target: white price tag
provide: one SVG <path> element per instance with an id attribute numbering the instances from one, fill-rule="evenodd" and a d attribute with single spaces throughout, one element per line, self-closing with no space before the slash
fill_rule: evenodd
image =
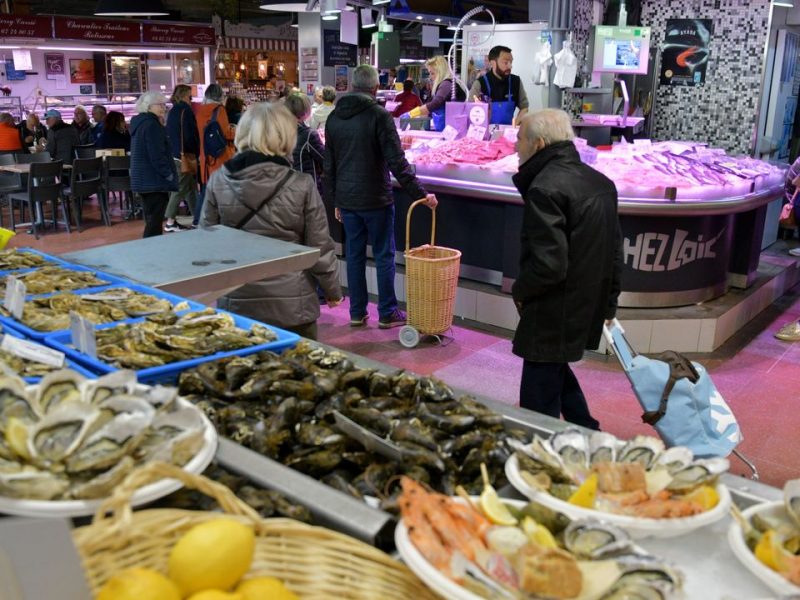
<path id="1" fill-rule="evenodd" d="M 470 125 L 466 137 L 471 139 L 480 140 L 484 140 L 486 134 L 487 128 L 483 126 Z"/>
<path id="2" fill-rule="evenodd" d="M 65 358 L 63 353 L 34 342 L 25 340 L 8 335 L 4 335 L 0 344 L 0 349 L 24 359 L 53 366 L 59 368 L 63 367 Z"/>
<path id="3" fill-rule="evenodd" d="M 503 130 L 503 135 L 504 139 L 516 143 L 518 138 L 518 128 L 513 127 L 509 127 Z"/>
<path id="4" fill-rule="evenodd" d="M 447 125 L 444 129 L 442 133 L 444 140 L 451 141 L 455 140 L 458 135 L 458 130 L 451 125 Z"/>
<path id="5" fill-rule="evenodd" d="M 26 286 L 22 281 L 13 276 L 6 277 L 6 290 L 4 303 L 4 307 L 17 319 L 21 319 L 24 307 L 26 294 Z"/>
<path id="6" fill-rule="evenodd" d="M 70 327 L 73 344 L 78 351 L 91 357 L 96 358 L 97 354 L 97 348 L 95 330 L 92 322 L 74 312 L 70 312 Z"/>

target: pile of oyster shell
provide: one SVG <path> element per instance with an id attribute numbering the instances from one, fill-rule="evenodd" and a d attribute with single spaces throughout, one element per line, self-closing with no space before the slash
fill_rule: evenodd
<path id="1" fill-rule="evenodd" d="M 606 432 L 596 432 L 586 435 L 576 428 L 569 428 L 546 439 L 535 436 L 530 444 L 523 444 L 511 439 L 523 479 L 533 488 L 548 492 L 558 498 L 565 500 L 571 496 L 582 482 L 603 463 L 637 463 L 643 467 L 648 491 L 657 490 L 677 494 L 686 494 L 703 485 L 714 485 L 720 475 L 729 469 L 729 461 L 724 458 L 696 458 L 689 448 L 678 446 L 667 449 L 662 441 L 655 437 L 639 435 L 628 441 L 623 441 Z M 599 500 L 595 508 L 607 512 L 617 512 Z"/>
<path id="2" fill-rule="evenodd" d="M 12 248 L 0 251 L 0 270 L 13 270 L 37 267 L 41 266 L 49 262 L 45 257 L 35 253 Z"/>
<path id="3" fill-rule="evenodd" d="M 108 285 L 112 282 L 99 278 L 93 271 L 71 269 L 67 266 L 55 265 L 49 265 L 24 273 L 13 274 L 13 276 L 24 283 L 26 287 L 26 293 L 30 295 L 45 294 L 62 291 L 70 291 Z M 0 280 L 0 295 L 5 293 L 6 281 L 7 276 L 2 276 Z"/>
<path id="4" fill-rule="evenodd" d="M 62 293 L 27 301 L 24 305 L 21 323 L 36 331 L 49 332 L 64 330 L 70 328 L 70 313 L 74 312 L 95 324 L 109 323 L 174 310 L 178 311 L 188 309 L 188 303 L 184 302 L 174 305 L 168 300 L 124 287 L 114 287 L 97 293 L 87 294 Z M 11 316 L 4 307 L 0 307 L 0 315 Z"/>
<path id="5" fill-rule="evenodd" d="M 205 423 L 200 412 L 192 406 L 176 402 L 177 390 L 159 386 L 148 388 L 137 385 L 134 372 L 121 371 L 96 380 L 88 380 L 72 370 L 62 370 L 46 375 L 39 385 L 26 389 L 22 380 L 15 377 L 0 377 L 0 495 L 12 498 L 46 500 L 91 499 L 107 496 L 136 466 L 152 460 L 161 460 L 182 466 L 195 456 L 204 443 Z"/>

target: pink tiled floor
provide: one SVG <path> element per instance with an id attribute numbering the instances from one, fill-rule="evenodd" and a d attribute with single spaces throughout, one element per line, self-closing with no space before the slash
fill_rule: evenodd
<path id="1" fill-rule="evenodd" d="M 710 371 L 718 388 L 736 415 L 744 434 L 740 450 L 756 463 L 764 482 L 781 486 L 785 480 L 800 477 L 800 344 L 777 341 L 772 334 L 786 322 L 800 317 L 800 297 L 732 358 L 701 360 Z M 398 341 L 398 330 L 378 330 L 375 306 L 371 304 L 368 328 L 353 329 L 348 326 L 349 316 L 346 303 L 334 310 L 324 309 L 318 323 L 320 340 L 343 349 L 419 373 L 435 375 L 455 387 L 510 404 L 516 404 L 521 370 L 521 360 L 511 354 L 511 340 L 463 327 L 454 327 L 454 341 L 445 347 L 424 343 L 414 349 L 405 349 Z M 603 429 L 623 437 L 654 432 L 640 420 L 641 409 L 623 373 L 614 359 L 587 358 L 573 366 L 591 406 Z M 732 464 L 734 472 L 745 473 L 747 469 L 734 458 Z"/>

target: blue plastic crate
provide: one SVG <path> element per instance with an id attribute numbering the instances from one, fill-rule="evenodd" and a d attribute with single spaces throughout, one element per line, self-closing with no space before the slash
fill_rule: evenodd
<path id="1" fill-rule="evenodd" d="M 89 288 L 66 293 L 73 293 L 77 295 L 83 295 L 95 293 L 102 291 L 108 291 L 118 287 L 124 287 L 142 293 L 149 294 L 158 298 L 169 300 L 174 305 L 183 302 L 187 302 L 190 310 L 201 310 L 207 307 L 199 303 L 153 288 L 136 284 L 116 284 L 112 286 L 105 286 L 101 288 Z M 22 333 L 29 338 L 38 341 L 43 341 L 46 337 L 59 333 L 67 332 L 67 330 L 51 331 L 37 331 L 18 321 L 12 317 L 8 317 L 0 315 L 0 323 L 16 330 Z M 134 321 L 140 319 L 140 317 L 132 317 L 113 323 L 120 324 Z M 29 299 L 34 298 L 44 298 L 58 294 L 62 292 L 56 292 L 51 294 L 47 294 L 29 297 Z"/>
<path id="2" fill-rule="evenodd" d="M 66 261 L 56 256 L 28 247 L 15 248 L 21 252 L 27 252 L 39 255 L 43 257 L 50 262 L 62 265 L 66 265 L 71 264 Z M 3 275 L 11 273 L 18 273 L 35 269 L 35 267 L 30 268 L 16 269 L 0 270 L 0 275 Z"/>
<path id="3" fill-rule="evenodd" d="M 65 366 L 88 378 L 96 378 L 97 374 L 71 360 L 67 357 L 65 361 Z M 0 325 L 0 334 L 5 334 L 25 340 L 30 339 L 22 333 L 10 327 Z M 24 381 L 29 384 L 38 384 L 42 377 L 23 377 Z"/>
<path id="4" fill-rule="evenodd" d="M 81 292 L 100 291 L 114 285 L 132 285 L 134 282 L 120 278 L 98 270 L 89 268 L 81 265 L 59 261 L 57 266 L 76 271 L 86 271 L 95 273 L 98 278 L 108 282 L 108 283 L 88 288 L 83 288 L 79 290 L 71 290 Z M 9 275 L 18 275 L 38 270 L 41 267 L 14 271 L 6 271 L 0 272 L 0 279 L 4 278 Z M 44 294 L 27 294 L 25 299 L 40 298 L 60 292 L 51 292 Z"/>
<path id="5" fill-rule="evenodd" d="M 291 332 L 222 310 L 216 312 L 232 315 L 236 327 L 248 330 L 254 325 L 262 325 L 273 331 L 279 337 L 275 341 L 226 352 L 220 352 L 192 359 L 144 369 L 136 371 L 139 383 L 175 383 L 180 373 L 203 363 L 234 356 L 245 356 L 266 350 L 278 352 L 293 346 L 299 341 L 300 336 Z M 48 335 L 44 340 L 45 344 L 64 353 L 71 358 L 92 370 L 99 373 L 108 373 L 120 370 L 114 366 L 80 352 L 72 346 L 71 332 Z M 100 330 L 121 325 L 120 323 L 97 325 L 96 330 Z M 144 317 L 127 321 L 127 323 L 145 321 Z"/>

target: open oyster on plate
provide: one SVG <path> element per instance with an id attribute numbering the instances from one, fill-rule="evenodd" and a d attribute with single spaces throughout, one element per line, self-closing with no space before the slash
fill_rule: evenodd
<path id="1" fill-rule="evenodd" d="M 105 496 L 138 465 L 154 459 L 162 460 L 183 466 L 197 455 L 206 442 L 207 422 L 199 410 L 178 399 L 175 388 L 139 386 L 132 371 L 119 371 L 96 380 L 88 380 L 71 370 L 61 370 L 45 376 L 39 385 L 27 389 L 20 378 L 8 376 L 0 377 L 0 497 L 34 500 L 67 500 L 100 498 Z"/>
<path id="2" fill-rule="evenodd" d="M 666 536 L 677 535 L 686 531 L 677 527 L 700 527 L 723 517 L 730 500 L 727 489 L 717 481 L 729 468 L 729 460 L 721 458 L 698 458 L 686 447 L 666 448 L 659 438 L 639 435 L 628 441 L 620 440 L 608 433 L 595 432 L 587 435 L 575 428 L 569 428 L 547 439 L 536 436 L 529 445 L 513 441 L 515 452 L 505 466 L 508 478 L 517 489 L 531 498 L 545 503 L 575 517 L 595 514 L 625 528 L 630 532 L 629 526 L 646 528 L 645 522 L 661 522 L 662 527 L 654 524 L 648 535 Z M 644 531 L 636 531 L 637 537 Z"/>

